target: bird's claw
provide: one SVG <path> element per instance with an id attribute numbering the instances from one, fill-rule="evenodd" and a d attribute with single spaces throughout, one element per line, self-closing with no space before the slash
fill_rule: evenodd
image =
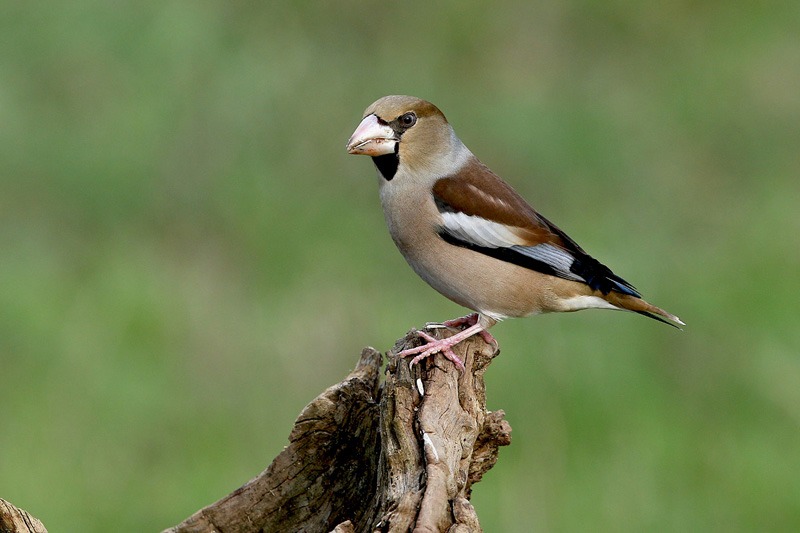
<path id="1" fill-rule="evenodd" d="M 472 314 L 462 317 L 446 321 L 440 324 L 427 324 L 426 327 L 431 328 L 456 327 L 466 326 L 470 327 L 478 323 L 479 317 L 478 313 L 472 313 Z M 491 334 L 488 330 L 483 330 L 479 333 L 486 343 L 492 345 L 495 352 L 499 349 L 499 343 Z"/>
<path id="2" fill-rule="evenodd" d="M 465 370 L 465 365 L 461 358 L 453 352 L 452 347 L 459 343 L 462 339 L 450 340 L 456 337 L 451 337 L 444 339 L 437 339 L 423 331 L 417 331 L 417 334 L 428 342 L 420 346 L 404 350 L 399 353 L 398 357 L 405 357 L 411 355 L 418 354 L 410 361 L 410 366 L 413 366 L 422 360 L 437 353 L 441 353 L 461 370 Z"/>
<path id="3" fill-rule="evenodd" d="M 480 332 L 480 334 L 486 343 L 492 345 L 495 353 L 499 350 L 499 343 L 488 331 L 484 330 Z"/>

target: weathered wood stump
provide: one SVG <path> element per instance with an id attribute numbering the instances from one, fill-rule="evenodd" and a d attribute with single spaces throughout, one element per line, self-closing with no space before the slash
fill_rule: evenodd
<path id="1" fill-rule="evenodd" d="M 436 532 L 464 533 L 481 531 L 476 512 L 469 502 L 472 486 L 496 463 L 499 446 L 510 444 L 510 426 L 503 418 L 503 411 L 487 412 L 483 374 L 496 353 L 479 335 L 459 344 L 454 350 L 465 362 L 466 372 L 460 372 L 439 353 L 411 369 L 407 360 L 397 359 L 396 354 L 421 342 L 413 330 L 389 351 L 385 382 L 380 386 L 381 354 L 371 348 L 365 348 L 355 369 L 344 381 L 329 388 L 302 410 L 289 437 L 290 443 L 263 473 L 218 502 L 205 507 L 166 533 L 239 532 Z M 449 336 L 453 332 L 439 328 L 428 331 L 435 335 Z"/>
<path id="2" fill-rule="evenodd" d="M 365 348 L 355 369 L 346 379 L 323 392 L 300 413 L 289 436 L 289 443 L 264 472 L 222 499 L 202 509 L 164 533 L 259 532 L 426 532 L 468 533 L 481 531 L 476 511 L 469 502 L 472 487 L 496 463 L 499 447 L 510 444 L 510 427 L 501 411 L 487 412 L 483 374 L 496 353 L 480 336 L 470 338 L 453 349 L 465 363 L 466 371 L 461 372 L 439 353 L 410 369 L 407 359 L 397 359 L 396 354 L 421 342 L 413 329 L 389 351 L 384 384 L 380 380 L 382 355 L 372 348 Z M 10 505 L 9 516 L 22 516 L 21 522 L 0 522 L 0 532 L 47 532 L 39 521 Z M 437 328 L 427 330 L 436 337 L 452 335 L 452 329 Z"/>

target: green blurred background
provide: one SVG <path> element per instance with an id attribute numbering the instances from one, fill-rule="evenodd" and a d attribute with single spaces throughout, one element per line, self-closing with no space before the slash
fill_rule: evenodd
<path id="1" fill-rule="evenodd" d="M 486 531 L 800 531 L 800 332 L 797 309 L 800 223 L 800 2 L 569 1 L 495 3 L 118 1 L 6 2 L 0 3 L 0 496 L 40 517 L 51 532 L 154 531 L 173 525 L 257 475 L 284 446 L 295 417 L 309 400 L 348 373 L 365 344 L 385 349 L 412 327 L 465 314 L 418 279 L 396 251 L 383 224 L 374 169 L 367 159 L 348 156 L 343 148 L 366 106 L 385 94 L 413 94 L 437 103 L 473 152 L 600 260 L 637 286 L 649 300 L 680 316 L 689 324 L 683 333 L 632 314 L 591 312 L 508 321 L 493 329 L 503 351 L 487 373 L 488 407 L 505 410 L 515 432 L 497 465 L 475 489 L 473 500 Z"/>

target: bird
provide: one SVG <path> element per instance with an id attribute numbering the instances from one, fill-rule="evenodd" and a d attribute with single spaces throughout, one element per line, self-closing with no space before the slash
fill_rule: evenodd
<path id="1" fill-rule="evenodd" d="M 422 331 L 417 331 L 426 343 L 400 352 L 399 357 L 415 356 L 409 365 L 440 352 L 463 371 L 464 363 L 451 348 L 478 333 L 497 349 L 497 341 L 487 330 L 501 320 L 555 312 L 571 312 L 586 309 L 610 309 L 634 312 L 679 328 L 686 324 L 677 317 L 645 301 L 633 286 L 583 250 L 572 238 L 529 205 L 510 185 L 481 162 L 461 141 L 443 113 L 433 104 L 420 98 L 403 95 L 391 95 L 380 98 L 364 110 L 364 116 L 345 146 L 349 154 L 370 156 L 377 170 L 381 205 L 390 236 L 411 268 L 440 294 L 475 313 L 441 323 L 445 326 L 468 327 L 445 339 L 437 339 Z"/>

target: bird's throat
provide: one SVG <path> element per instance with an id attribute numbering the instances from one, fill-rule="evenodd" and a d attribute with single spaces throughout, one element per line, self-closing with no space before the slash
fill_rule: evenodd
<path id="1" fill-rule="evenodd" d="M 399 161 L 399 155 L 396 150 L 395 153 L 393 153 L 372 157 L 372 159 L 378 171 L 384 179 L 388 181 L 392 180 L 397 172 Z"/>

